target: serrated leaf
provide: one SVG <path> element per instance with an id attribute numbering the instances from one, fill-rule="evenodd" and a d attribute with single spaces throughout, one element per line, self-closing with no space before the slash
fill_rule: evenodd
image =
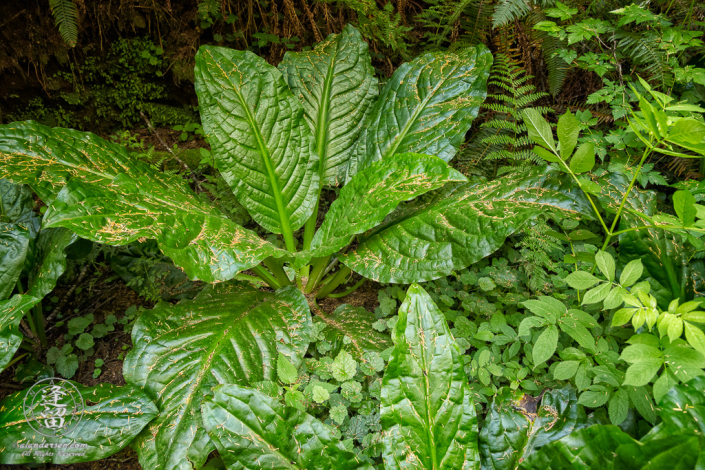
<path id="1" fill-rule="evenodd" d="M 76 409 L 76 416 L 82 417 L 77 426 L 63 437 L 48 437 L 36 433 L 28 423 L 24 410 L 24 403 L 28 390 L 20 391 L 8 396 L 0 402 L 0 445 L 0 464 L 28 464 L 44 462 L 58 464 L 85 462 L 103 459 L 121 450 L 158 414 L 157 408 L 143 391 L 131 386 L 117 386 L 110 384 L 100 384 L 94 387 L 87 387 L 75 382 L 69 382 L 75 387 L 84 405 L 82 409 Z M 47 444 L 56 446 L 75 444 L 74 448 L 55 449 L 47 448 L 22 448 L 21 444 L 29 446 Z"/>
<path id="2" fill-rule="evenodd" d="M 614 281 L 615 275 L 615 267 L 616 269 L 614 258 L 608 253 L 604 251 L 599 251 L 595 256 L 596 263 L 598 267 L 602 273 L 610 282 Z"/>
<path id="3" fill-rule="evenodd" d="M 246 468 L 276 468 L 296 470 L 326 470 L 330 469 L 353 470 L 372 470 L 371 464 L 362 462 L 355 454 L 346 450 L 344 446 L 335 436 L 329 427 L 307 413 L 284 405 L 278 401 L 255 390 L 235 385 L 219 385 L 214 388 L 213 396 L 205 400 L 202 406 L 203 422 L 226 466 L 231 469 Z"/>
<path id="4" fill-rule="evenodd" d="M 564 161 L 568 161 L 574 150 L 577 144 L 578 138 L 580 131 L 580 123 L 570 111 L 568 111 L 559 118 L 557 128 L 557 133 L 560 144 L 560 150 L 561 156 Z"/>
<path id="5" fill-rule="evenodd" d="M 445 52 L 426 53 L 413 61 L 401 65 L 387 82 L 370 113 L 370 118 L 359 138 L 355 157 L 351 159 L 348 179 L 375 161 L 388 158 L 400 153 L 412 152 L 437 156 L 447 162 L 453 158 L 463 141 L 472 121 L 477 115 L 480 104 L 484 101 L 492 57 L 488 49 L 481 44 L 466 49 L 460 54 Z"/>
<path id="6" fill-rule="evenodd" d="M 608 400 L 608 396 L 607 392 L 601 391 L 586 391 L 581 394 L 579 398 L 578 403 L 584 406 L 591 408 L 596 408 L 600 407 L 605 404 Z"/>
<path id="7" fill-rule="evenodd" d="M 555 369 L 553 375 L 556 380 L 569 380 L 574 376 L 577 371 L 580 361 L 563 361 L 558 364 Z"/>
<path id="8" fill-rule="evenodd" d="M 584 271 L 576 271 L 566 276 L 565 281 L 572 288 L 580 290 L 584 290 L 592 287 L 600 281 L 600 279 L 589 273 Z"/>
<path id="9" fill-rule="evenodd" d="M 368 46 L 357 29 L 348 23 L 340 34 L 331 34 L 322 42 L 315 45 L 313 50 L 300 52 L 287 51 L 278 67 L 292 92 L 302 103 L 306 122 L 316 141 L 316 152 L 322 161 L 319 170 L 321 183 L 327 185 L 337 185 L 344 182 L 349 160 L 354 153 L 355 144 L 359 135 L 365 127 L 370 110 L 378 94 L 378 81 L 374 74 L 368 50 Z"/>
<path id="10" fill-rule="evenodd" d="M 239 271 L 255 266 L 269 256 L 284 257 L 288 253 L 259 238 L 256 234 L 237 225 L 218 210 L 207 205 L 190 190 L 183 179 L 156 171 L 145 163 L 132 159 L 125 148 L 91 134 L 67 129 L 51 128 L 31 122 L 0 126 L 0 174 L 17 183 L 29 184 L 46 203 L 52 202 L 44 218 L 44 227 L 59 226 L 69 228 L 81 237 L 97 242 L 115 245 L 124 245 L 142 238 L 156 239 L 163 253 L 184 269 L 191 279 L 201 279 L 209 282 L 232 279 Z M 70 175 L 70 183 L 66 185 L 66 178 Z"/>
<path id="11" fill-rule="evenodd" d="M 705 334 L 701 329 L 694 325 L 688 322 L 684 322 L 685 334 L 686 339 L 691 346 L 705 356 Z"/>
<path id="12" fill-rule="evenodd" d="M 435 470 L 452 470 L 462 468 L 476 468 L 479 464 L 479 455 L 476 441 L 478 433 L 476 414 L 459 349 L 449 330 L 445 318 L 426 292 L 418 285 L 412 284 L 399 311 L 399 320 L 393 332 L 395 347 L 383 378 L 381 414 L 382 424 L 389 434 L 385 435 L 383 456 L 387 469 L 409 468 Z"/>
<path id="13" fill-rule="evenodd" d="M 596 352 L 595 345 L 595 340 L 591 333 L 576 318 L 565 316 L 558 323 L 561 330 L 566 333 L 581 346 L 594 353 Z"/>
<path id="14" fill-rule="evenodd" d="M 583 298 L 582 305 L 597 303 L 603 301 L 607 297 L 610 292 L 612 288 L 612 284 L 610 282 L 606 282 L 592 289 L 588 290 L 585 294 Z"/>
<path id="15" fill-rule="evenodd" d="M 542 115 L 536 110 L 532 108 L 528 108 L 523 111 L 523 120 L 527 128 L 529 138 L 534 142 L 549 150 L 555 152 L 556 148 L 551 127 Z"/>
<path id="16" fill-rule="evenodd" d="M 557 327 L 553 325 L 549 325 L 541 334 L 534 345 L 532 354 L 533 356 L 533 361 L 535 365 L 539 365 L 547 361 L 554 353 L 557 347 L 558 335 L 559 335 Z"/>
<path id="17" fill-rule="evenodd" d="M 334 201 L 326 215 L 322 225 L 313 238 L 311 245 L 312 257 L 322 257 L 331 255 L 349 244 L 354 236 L 373 228 L 383 222 L 386 216 L 402 202 L 410 200 L 429 191 L 437 189 L 451 182 L 464 182 L 468 179 L 437 157 L 410 153 L 395 155 L 394 159 L 387 159 L 376 162 L 355 175 L 349 183 L 341 189 L 339 197 Z"/>
<path id="18" fill-rule="evenodd" d="M 341 262 L 363 276 L 382 282 L 418 282 L 432 280 L 461 269 L 487 256 L 500 247 L 506 238 L 517 230 L 527 221 L 545 213 L 572 217 L 578 214 L 592 218 L 589 203 L 579 191 L 557 171 L 539 166 L 518 180 L 516 176 L 500 178 L 489 183 L 473 182 L 448 191 L 440 190 L 432 197 L 419 202 L 415 201 L 392 213 L 383 224 L 367 233 L 355 249 L 341 257 Z"/>
<path id="19" fill-rule="evenodd" d="M 342 350 L 336 357 L 331 367 L 333 377 L 340 382 L 351 380 L 355 376 L 357 368 L 357 363 L 349 352 Z"/>
<path id="20" fill-rule="evenodd" d="M 640 259 L 636 259 L 629 262 L 624 268 L 620 276 L 620 285 L 624 287 L 628 287 L 634 284 L 641 276 L 643 272 L 643 265 Z"/>
<path id="21" fill-rule="evenodd" d="M 673 203 L 675 211 L 684 226 L 688 227 L 694 225 L 696 213 L 695 206 L 696 202 L 694 196 L 689 191 L 683 190 L 674 192 L 673 197 Z"/>
<path id="22" fill-rule="evenodd" d="M 628 392 L 620 388 L 614 393 L 609 402 L 608 410 L 610 421 L 613 425 L 620 425 L 627 418 L 629 407 L 629 401 Z"/>
<path id="23" fill-rule="evenodd" d="M 277 376 L 279 380 L 283 382 L 288 384 L 292 384 L 296 382 L 298 378 L 298 372 L 296 367 L 280 352 L 277 359 Z"/>
<path id="24" fill-rule="evenodd" d="M 590 142 L 586 142 L 581 144 L 570 161 L 570 169 L 576 174 L 588 172 L 592 170 L 595 164 L 595 149 L 594 144 Z"/>
<path id="25" fill-rule="evenodd" d="M 126 356 L 123 373 L 127 382 L 142 387 L 157 403 L 161 413 L 133 444 L 144 467 L 158 470 L 197 467 L 203 463 L 214 447 L 202 425 L 199 411 L 202 401 L 218 383 L 245 384 L 265 380 L 276 381 L 276 367 L 271 359 L 283 353 L 295 367 L 299 365 L 308 346 L 312 325 L 307 301 L 297 289 L 289 286 L 274 293 L 261 292 L 245 285 L 220 283 L 205 289 L 195 298 L 175 305 L 160 303 L 154 309 L 142 313 L 132 332 L 134 349 Z"/>
<path id="26" fill-rule="evenodd" d="M 329 315 L 324 312 L 320 312 L 313 318 L 314 324 L 322 322 L 327 326 L 323 331 L 324 338 L 331 343 L 333 354 L 337 355 L 340 349 L 344 349 L 351 353 L 357 360 L 364 360 L 365 353 L 379 353 L 392 346 L 391 337 L 385 333 L 379 332 L 375 329 L 376 316 L 362 307 L 357 307 L 347 304 L 342 304 L 336 308 L 334 312 Z M 343 340 L 346 336 L 351 341 L 345 345 Z"/>
<path id="27" fill-rule="evenodd" d="M 201 46 L 196 54 L 195 83 L 204 130 L 209 136 L 209 141 L 220 171 L 233 190 L 239 202 L 245 207 L 256 222 L 269 231 L 289 237 L 306 222 L 316 205 L 319 192 L 319 162 L 312 133 L 304 119 L 304 109 L 288 88 L 281 72 L 253 53 L 212 46 Z"/>

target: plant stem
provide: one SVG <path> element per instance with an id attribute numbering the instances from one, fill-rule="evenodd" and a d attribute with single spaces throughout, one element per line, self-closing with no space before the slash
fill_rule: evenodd
<path id="1" fill-rule="evenodd" d="M 311 293 L 315 288 L 323 275 L 325 267 L 326 267 L 331 256 L 326 256 L 328 257 L 314 258 L 312 265 L 312 269 L 305 288 L 305 293 Z"/>
<path id="2" fill-rule="evenodd" d="M 328 297 L 333 298 L 341 298 L 346 296 L 349 295 L 355 291 L 361 286 L 362 286 L 367 279 L 366 278 L 362 278 L 361 280 L 357 282 L 354 286 L 347 290 L 342 293 L 336 294 L 332 294 L 328 295 Z"/>
<path id="3" fill-rule="evenodd" d="M 326 297 L 332 292 L 341 284 L 344 282 L 351 272 L 350 268 L 343 265 L 337 273 L 328 278 L 323 282 L 323 286 L 321 290 L 316 294 L 316 298 L 318 299 Z"/>
<path id="4" fill-rule="evenodd" d="M 244 274 L 237 274 L 234 279 L 244 281 L 255 283 L 260 283 L 264 281 L 261 278 Z"/>
<path id="5" fill-rule="evenodd" d="M 25 357 L 29 355 L 29 353 L 25 353 L 15 358 L 11 361 L 5 366 L 5 369 L 9 369 L 8 368 L 24 358 Z"/>
<path id="6" fill-rule="evenodd" d="M 277 260 L 271 257 L 265 259 L 263 263 L 273 273 L 277 280 L 279 285 L 283 287 L 284 286 L 292 285 L 292 284 L 283 268 L 283 264 Z"/>
<path id="7" fill-rule="evenodd" d="M 35 314 L 34 322 L 37 329 L 38 337 L 43 347 L 47 347 L 47 339 L 46 337 L 44 321 L 42 305 L 41 300 L 34 308 L 34 316 Z M 33 314 L 29 311 L 28 316 L 30 316 Z"/>
<path id="8" fill-rule="evenodd" d="M 277 281 L 267 270 L 260 266 L 256 266 L 251 269 L 254 273 L 271 287 L 276 290 L 281 287 Z"/>

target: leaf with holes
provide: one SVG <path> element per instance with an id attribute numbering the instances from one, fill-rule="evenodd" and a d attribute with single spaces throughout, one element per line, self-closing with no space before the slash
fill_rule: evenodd
<path id="1" fill-rule="evenodd" d="M 307 348 L 312 325 L 307 301 L 299 291 L 292 287 L 281 289 L 275 293 L 258 291 L 246 286 L 234 284 L 217 284 L 203 290 L 196 298 L 173 305 L 163 302 L 141 315 L 132 332 L 134 348 L 125 358 L 124 375 L 127 382 L 144 388 L 158 406 L 161 413 L 133 444 L 139 455 L 143 467 L 158 470 L 199 468 L 213 449 L 213 445 L 201 423 L 200 408 L 203 398 L 211 394 L 211 389 L 219 383 L 242 384 L 265 380 L 276 380 L 276 359 L 279 353 L 284 354 L 294 367 L 298 367 Z"/>

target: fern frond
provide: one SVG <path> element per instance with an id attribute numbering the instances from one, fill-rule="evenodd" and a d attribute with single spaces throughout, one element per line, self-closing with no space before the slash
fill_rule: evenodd
<path id="1" fill-rule="evenodd" d="M 558 51 L 565 48 L 565 46 L 560 39 L 549 36 L 547 32 L 531 29 L 534 39 L 540 42 L 543 55 L 548 71 L 548 79 L 549 91 L 551 95 L 556 96 L 560 91 L 567 76 L 568 68 L 568 64 L 561 58 L 557 54 Z M 536 24 L 541 21 L 545 21 L 546 17 L 541 13 L 535 13 L 531 15 L 530 20 L 532 24 Z"/>
<path id="2" fill-rule="evenodd" d="M 56 24 L 63 39 L 70 48 L 76 46 L 78 31 L 78 11 L 75 4 L 72 0 L 49 0 L 50 8 Z"/>
<path id="3" fill-rule="evenodd" d="M 525 17 L 531 10 L 531 4 L 529 0 L 500 0 L 496 7 L 492 16 L 492 23 L 495 28 L 507 25 L 515 20 Z"/>
<path id="4" fill-rule="evenodd" d="M 198 11 L 201 18 L 210 18 L 214 17 L 221 12 L 221 4 L 220 0 L 198 0 Z"/>

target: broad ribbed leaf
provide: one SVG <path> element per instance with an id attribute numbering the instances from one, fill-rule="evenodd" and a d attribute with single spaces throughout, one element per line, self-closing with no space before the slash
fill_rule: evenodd
<path id="1" fill-rule="evenodd" d="M 410 200 L 429 191 L 440 188 L 449 182 L 463 182 L 468 180 L 464 176 L 437 157 L 409 153 L 395 156 L 394 158 L 376 162 L 355 175 L 349 183 L 341 189 L 339 197 L 331 206 L 322 225 L 314 237 L 311 246 L 313 256 L 320 257 L 331 255 L 350 243 L 354 235 L 362 233 L 382 223 L 387 215 L 395 209 L 399 203 Z"/>
<path id="2" fill-rule="evenodd" d="M 37 253 L 34 267 L 30 273 L 24 295 L 17 294 L 11 298 L 0 302 L 0 371 L 7 365 L 20 345 L 23 337 L 19 330 L 19 324 L 26 313 L 53 290 L 59 277 L 64 273 L 66 266 L 66 259 L 65 248 L 78 239 L 75 235 L 67 229 L 42 229 L 36 244 Z"/>
<path id="3" fill-rule="evenodd" d="M 33 202 L 31 192 L 23 186 L 11 184 L 8 180 L 0 178 L 0 300 L 4 300 L 11 294 L 20 275 L 30 249 L 30 243 L 36 234 L 39 222 L 32 211 Z"/>
<path id="4" fill-rule="evenodd" d="M 523 470 L 542 470 L 611 469 L 617 448 L 623 444 L 634 444 L 634 440 L 617 426 L 609 425 L 597 425 L 577 431 L 557 441 L 552 442 L 544 447 L 538 452 L 530 455 L 519 467 Z"/>
<path id="5" fill-rule="evenodd" d="M 399 469 L 451 470 L 466 469 L 477 469 L 479 465 L 479 454 L 477 446 L 478 431 L 475 410 L 459 348 L 450 332 L 444 316 L 426 292 L 414 283 L 408 290 L 405 300 L 399 310 L 399 319 L 393 331 L 395 347 L 383 378 L 381 413 L 383 427 L 389 431 L 385 436 L 384 460 L 388 470 Z"/>
<path id="6" fill-rule="evenodd" d="M 279 401 L 256 390 L 235 385 L 219 385 L 214 390 L 214 396 L 204 401 L 202 407 L 203 421 L 228 469 L 345 470 L 372 470 L 372 465 L 363 462 L 354 454 L 346 450 L 329 427 L 307 413 L 284 405 Z"/>
<path id="7" fill-rule="evenodd" d="M 29 184 L 46 203 L 56 198 L 45 215 L 45 227 L 60 226 L 69 228 L 82 237 L 98 242 L 114 245 L 126 244 L 142 238 L 155 238 L 163 252 L 184 269 L 191 279 L 201 279 L 209 282 L 232 279 L 237 272 L 255 266 L 268 256 L 283 257 L 286 252 L 259 238 L 256 234 L 237 225 L 216 209 L 207 205 L 192 192 L 181 178 L 160 173 L 143 163 L 132 159 L 124 148 L 91 134 L 67 129 L 53 128 L 30 122 L 0 126 L 0 175 L 16 183 Z M 67 186 L 65 179 L 69 175 L 71 179 Z"/>
<path id="8" fill-rule="evenodd" d="M 630 444 L 625 444 L 617 448 L 613 466 L 613 470 L 700 470 L 705 460 L 705 439 L 701 434 L 690 431 L 685 431 L 681 433 L 646 442 L 634 442 Z"/>
<path id="9" fill-rule="evenodd" d="M 520 229 L 525 222 L 541 214 L 558 215 L 563 217 L 592 216 L 590 205 L 582 192 L 560 172 L 539 166 L 523 177 L 509 176 L 489 182 L 471 183 L 461 186 L 453 192 L 445 191 L 422 202 L 414 202 L 391 214 L 383 224 L 365 235 L 356 249 L 341 257 L 341 262 L 365 277 L 382 282 L 410 283 L 432 280 L 468 266 L 497 250 L 508 236 Z"/>
<path id="10" fill-rule="evenodd" d="M 379 332 L 373 329 L 372 325 L 377 319 L 374 314 L 361 307 L 357 307 L 347 304 L 340 305 L 331 315 L 320 312 L 314 317 L 314 323 L 320 322 L 325 324 L 326 328 L 322 332 L 325 337 L 332 345 L 332 356 L 337 356 L 339 350 L 343 348 L 347 350 L 359 360 L 364 360 L 363 356 L 367 352 L 381 352 L 392 346 L 391 338 L 387 334 Z M 349 343 L 343 341 L 347 336 Z"/>
<path id="11" fill-rule="evenodd" d="M 701 433 L 705 433 L 705 376 L 699 376 L 683 384 L 673 387 L 663 398 L 659 404 L 660 410 L 658 414 L 662 418 L 661 422 L 650 431 L 642 440 L 647 441 L 660 438 L 686 430 L 690 430 Z"/>
<path id="12" fill-rule="evenodd" d="M 587 416 L 584 407 L 578 404 L 577 396 L 574 389 L 568 387 L 545 392 L 539 407 L 534 400 L 528 400 L 520 395 L 514 396 L 508 389 L 494 399 L 479 436 L 479 448 L 482 459 L 482 470 L 512 470 L 518 467 L 521 461 L 551 442 L 562 438 L 573 432 L 595 423 L 594 419 Z M 533 409 L 524 403 L 533 403 Z"/>
<path id="13" fill-rule="evenodd" d="M 23 408 L 24 400 L 28 390 L 17 392 L 5 398 L 0 405 L 0 464 L 15 464 L 48 462 L 58 464 L 85 462 L 103 459 L 119 451 L 129 443 L 158 413 L 156 406 L 142 390 L 128 385 L 119 387 L 111 384 L 100 384 L 94 387 L 86 387 L 78 383 L 71 382 L 77 389 L 85 405 L 82 412 L 77 412 L 81 417 L 79 424 L 63 437 L 47 437 L 36 433 L 28 423 Z M 71 444 L 75 447 L 61 447 Z M 31 448 L 32 444 L 40 447 Z"/>
<path id="14" fill-rule="evenodd" d="M 370 119 L 360 137 L 355 156 L 351 159 L 348 180 L 356 173 L 378 160 L 388 158 L 395 154 L 411 152 L 438 156 L 445 161 L 450 161 L 457 152 L 486 95 L 487 81 L 492 63 L 491 53 L 484 45 L 480 44 L 459 54 L 444 52 L 427 53 L 399 67 L 387 83 L 370 113 Z"/>
<path id="15" fill-rule="evenodd" d="M 319 190 L 318 157 L 315 152 L 313 135 L 305 121 L 303 107 L 290 91 L 281 73 L 263 59 L 248 51 L 239 51 L 213 46 L 202 46 L 196 55 L 196 90 L 199 100 L 201 118 L 220 171 L 233 190 L 238 200 L 248 211 L 254 220 L 270 232 L 288 234 L 302 226 L 313 211 Z"/>
<path id="16" fill-rule="evenodd" d="M 320 159 L 319 173 L 322 184 L 337 185 L 345 180 L 348 162 L 354 150 L 354 146 L 363 127 L 372 105 L 379 92 L 367 45 L 356 28 L 348 24 L 340 34 L 332 34 L 310 51 L 286 53 L 279 67 L 290 89 L 303 105 L 305 119 L 316 141 L 316 151 Z"/>
<path id="17" fill-rule="evenodd" d="M 276 380 L 276 360 L 279 351 L 298 367 L 307 348 L 312 325 L 307 301 L 299 291 L 292 287 L 282 289 L 275 293 L 258 291 L 243 285 L 216 284 L 203 290 L 196 298 L 173 305 L 160 302 L 153 310 L 143 313 L 133 329 L 134 348 L 125 358 L 124 375 L 127 382 L 142 387 L 157 403 L 161 414 L 141 435 L 134 445 L 144 468 L 163 469 L 190 469 L 203 464 L 214 446 L 201 424 L 200 411 L 201 402 L 216 384 L 225 383 L 246 385 L 253 381 Z"/>

